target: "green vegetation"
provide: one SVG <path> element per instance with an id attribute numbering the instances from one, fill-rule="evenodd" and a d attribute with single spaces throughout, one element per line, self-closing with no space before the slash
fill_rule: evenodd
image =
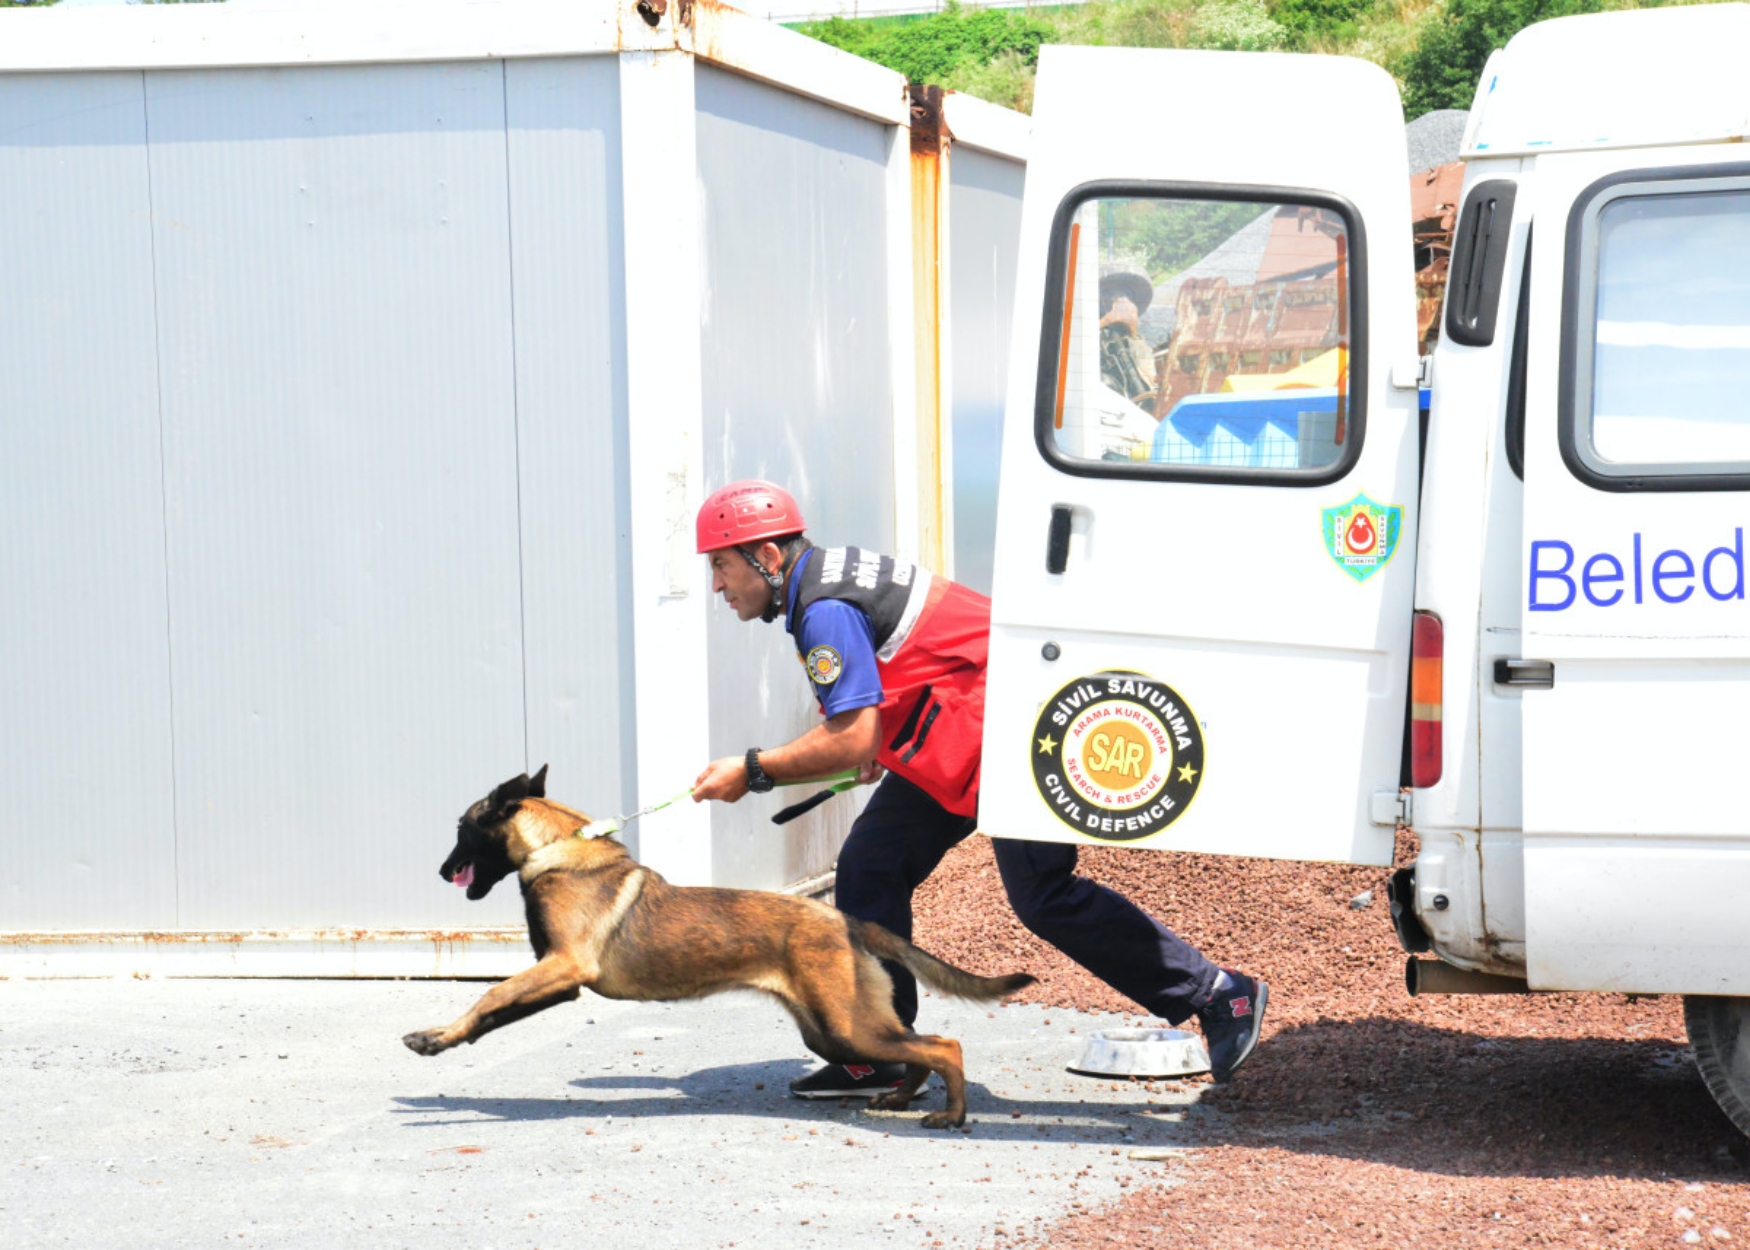
<path id="1" fill-rule="evenodd" d="M 804 33 L 905 73 L 912 81 L 932 83 L 1029 112 L 1039 48 L 1043 43 L 1261 51 L 1276 49 L 1357 56 L 1382 65 L 1399 80 L 1408 118 L 1440 108 L 1468 108 L 1488 55 L 1526 25 L 1548 18 L 1607 9 L 1647 7 L 1695 0 L 1088 0 L 1084 5 L 982 10 L 950 0 L 942 12 L 914 19 L 831 20 L 799 27 Z"/>
<path id="2" fill-rule="evenodd" d="M 797 27 L 806 34 L 904 73 L 914 82 L 928 82 L 1029 112 L 1039 47 L 1048 42 L 1104 46 L 1183 47 L 1231 50 L 1267 50 L 1289 46 L 1289 31 L 1272 17 L 1265 0 L 1090 0 L 1085 4 L 1049 8 L 981 9 L 950 0 L 941 12 L 914 19 L 829 20 Z M 1286 0 L 1290 3 L 1339 4 L 1363 0 Z"/>
<path id="3" fill-rule="evenodd" d="M 1283 27 L 1286 37 L 1286 46 L 1295 50 L 1306 50 L 1315 40 L 1349 41 L 1359 36 L 1361 19 L 1371 14 L 1375 7 L 1375 0 L 1277 0 L 1269 6 L 1270 17 Z"/>
<path id="4" fill-rule="evenodd" d="M 954 3 L 939 13 L 908 21 L 832 19 L 799 27 L 808 35 L 901 72 L 911 81 L 961 88 L 963 75 L 983 71 L 998 61 L 1029 72 L 1036 66 L 1039 47 L 1055 35 L 1055 28 L 1024 10 L 967 8 Z"/>

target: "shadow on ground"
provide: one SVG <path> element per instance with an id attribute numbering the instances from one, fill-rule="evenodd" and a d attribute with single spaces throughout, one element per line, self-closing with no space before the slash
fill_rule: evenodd
<path id="1" fill-rule="evenodd" d="M 842 1126 L 854 1121 L 889 1132 L 910 1131 L 935 1136 L 916 1123 L 924 1113 L 942 1107 L 944 1094 L 936 1079 L 906 1112 L 869 1113 L 863 1100 L 799 1100 L 787 1095 L 788 1082 L 812 1069 L 806 1062 L 782 1061 L 713 1067 L 675 1075 L 619 1073 L 578 1078 L 568 1082 L 579 1094 L 562 1098 L 497 1098 L 439 1095 L 395 1098 L 407 1128 L 454 1127 L 489 1122 L 719 1117 L 725 1120 L 755 1118 L 788 1124 L 830 1123 Z M 979 1082 L 967 1082 L 968 1128 L 980 1140 L 1042 1143 L 1096 1140 L 1116 1141 L 1130 1133 L 1154 1143 L 1181 1133 L 1180 1127 L 1157 1120 L 1147 1112 L 1166 1108 L 1152 1106 L 1140 1084 L 1094 1102 L 1067 1096 L 1003 1097 Z"/>
<path id="2" fill-rule="evenodd" d="M 1709 1097 L 1685 1047 L 1668 1039 L 1478 1035 L 1398 1018 L 1372 1017 L 1294 1025 L 1270 1037 L 1234 1086 L 1212 1092 L 1205 1103 L 1227 1112 L 1223 1140 L 1385 1164 L 1452 1176 L 1593 1177 L 1744 1177 L 1750 1147 Z"/>

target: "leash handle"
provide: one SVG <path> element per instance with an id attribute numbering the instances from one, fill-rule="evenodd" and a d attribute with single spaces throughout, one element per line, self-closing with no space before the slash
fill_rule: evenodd
<path id="1" fill-rule="evenodd" d="M 820 791 L 806 799 L 782 809 L 771 817 L 773 825 L 783 825 L 796 819 L 824 803 L 836 795 L 853 788 L 858 784 L 854 772 L 848 778 Z"/>
<path id="2" fill-rule="evenodd" d="M 783 825 L 798 818 L 832 798 L 838 791 L 834 789 L 824 789 L 806 799 L 782 809 L 771 817 L 771 822 L 775 825 Z"/>

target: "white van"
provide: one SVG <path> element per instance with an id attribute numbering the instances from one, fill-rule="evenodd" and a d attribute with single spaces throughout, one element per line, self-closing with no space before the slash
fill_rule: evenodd
<path id="1" fill-rule="evenodd" d="M 1750 7 L 1738 4 L 1565 18 L 1528 28 L 1489 61 L 1464 138 L 1466 170 L 1439 347 L 1418 361 L 1403 117 L 1393 80 L 1370 64 L 1337 58 L 1047 47 L 1041 59 L 1023 222 L 998 526 L 982 823 L 1001 836 L 1389 866 L 1397 823 L 1412 825 L 1421 850 L 1390 891 L 1413 991 L 1611 991 L 1684 994 L 1691 1041 L 1708 1085 L 1737 1126 L 1750 1133 L 1750 793 L 1732 789 L 1750 761 L 1750 627 L 1745 532 L 1750 526 L 1750 95 Z"/>

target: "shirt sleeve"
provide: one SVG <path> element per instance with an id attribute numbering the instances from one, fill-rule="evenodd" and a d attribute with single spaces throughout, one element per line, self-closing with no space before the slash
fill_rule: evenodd
<path id="1" fill-rule="evenodd" d="M 871 623 L 866 613 L 841 600 L 826 598 L 810 605 L 801 625 L 801 649 L 804 665 L 824 715 L 830 716 L 882 703 L 884 697 L 877 665 Z"/>

